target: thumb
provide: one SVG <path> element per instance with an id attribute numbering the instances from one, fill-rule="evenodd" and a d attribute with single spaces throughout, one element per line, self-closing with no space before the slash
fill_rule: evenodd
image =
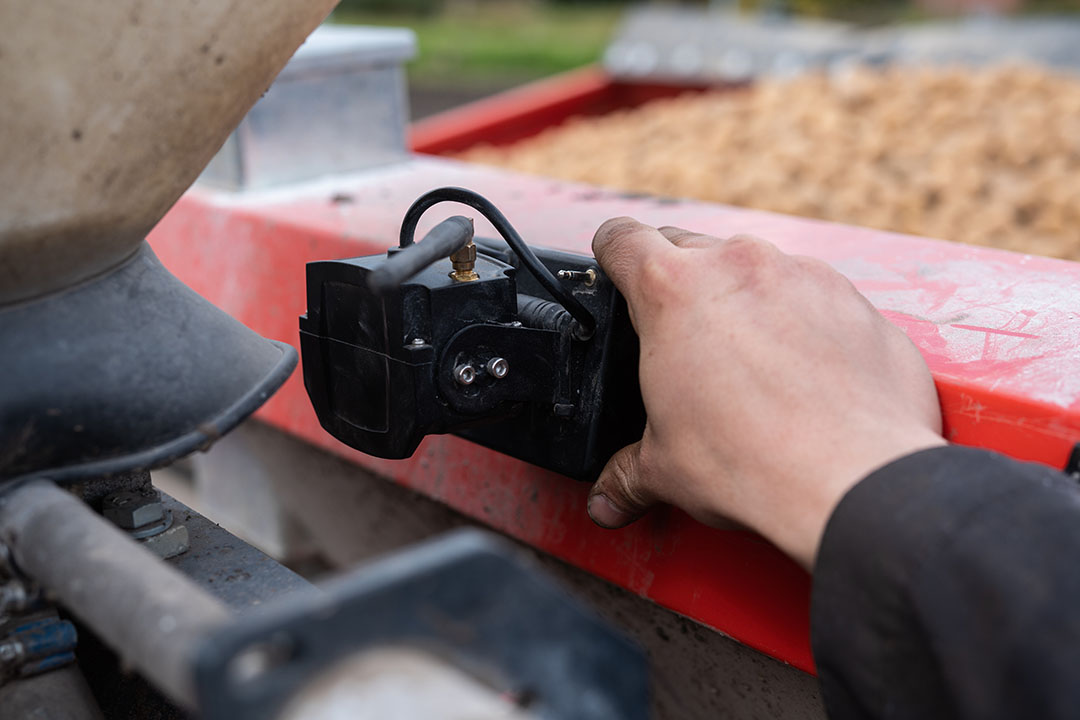
<path id="1" fill-rule="evenodd" d="M 655 501 L 652 495 L 646 490 L 645 470 L 641 461 L 641 440 L 618 451 L 608 462 L 590 491 L 587 508 L 589 516 L 596 524 L 606 528 L 617 528 L 625 526 L 640 517 Z"/>

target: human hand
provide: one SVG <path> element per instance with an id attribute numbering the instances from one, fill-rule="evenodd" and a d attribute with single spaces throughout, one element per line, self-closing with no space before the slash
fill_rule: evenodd
<path id="1" fill-rule="evenodd" d="M 648 419 L 642 441 L 621 450 L 609 462 L 590 493 L 588 508 L 592 520 L 605 527 L 623 527 L 659 501 L 674 504 L 708 525 L 733 520 L 759 532 L 810 570 L 829 516 L 848 489 L 876 468 L 917 450 L 943 444 L 940 408 L 931 376 L 919 352 L 900 330 L 886 321 L 845 278 L 820 260 L 784 254 L 767 241 L 747 236 L 720 239 L 673 228 L 654 229 L 627 217 L 604 222 L 593 239 L 593 250 L 600 265 L 624 295 L 641 342 L 640 381 Z"/>

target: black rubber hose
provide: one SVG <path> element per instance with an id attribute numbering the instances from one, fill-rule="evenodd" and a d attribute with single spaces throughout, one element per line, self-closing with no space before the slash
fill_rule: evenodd
<path id="1" fill-rule="evenodd" d="M 473 221 L 469 218 L 462 216 L 453 216 L 441 222 L 430 231 L 419 244 L 413 245 L 406 250 L 394 253 L 368 275 L 368 285 L 375 294 L 382 294 L 398 287 L 405 281 L 433 263 L 450 255 L 465 246 L 472 240 L 474 232 Z"/>
<path id="2" fill-rule="evenodd" d="M 522 263 L 551 296 L 574 317 L 578 325 L 577 336 L 582 339 L 590 337 L 597 326 L 593 315 L 561 285 L 554 275 L 542 264 L 500 210 L 484 197 L 468 189 L 457 187 L 443 187 L 431 191 L 418 198 L 408 210 L 403 220 L 399 240 L 399 247 L 406 248 L 414 244 L 414 236 L 417 223 L 426 210 L 441 202 L 456 202 L 474 208 L 490 222 L 520 259 Z"/>

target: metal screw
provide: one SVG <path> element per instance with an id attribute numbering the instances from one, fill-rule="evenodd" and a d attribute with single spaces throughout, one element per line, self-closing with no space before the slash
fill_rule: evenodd
<path id="1" fill-rule="evenodd" d="M 487 372 L 495 378 L 500 379 L 506 377 L 509 369 L 508 363 L 504 358 L 498 357 L 494 357 L 489 359 L 486 365 Z"/>
<path id="2" fill-rule="evenodd" d="M 596 269 L 590 268 L 586 271 L 566 270 L 560 270 L 556 273 L 559 279 L 576 282 L 582 282 L 587 287 L 591 287 L 595 284 L 597 277 Z"/>
<path id="3" fill-rule="evenodd" d="M 470 385 L 476 380 L 476 371 L 470 364 L 464 364 L 456 367 L 454 371 L 454 378 L 460 385 Z"/>
<path id="4" fill-rule="evenodd" d="M 411 339 L 411 345 L 416 346 L 421 346 L 426 344 L 424 339 L 419 337 Z"/>
<path id="5" fill-rule="evenodd" d="M 155 523 L 161 522 L 165 515 L 164 507 L 157 492 L 152 490 L 148 492 L 134 492 L 122 491 L 106 496 L 103 502 L 103 514 L 105 518 L 122 528 L 131 530 Z"/>

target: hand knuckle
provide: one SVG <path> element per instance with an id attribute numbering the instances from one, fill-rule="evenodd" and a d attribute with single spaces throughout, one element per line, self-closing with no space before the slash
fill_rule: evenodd
<path id="1" fill-rule="evenodd" d="M 816 258 L 804 256 L 794 257 L 794 262 L 799 271 L 805 275 L 812 278 L 816 281 L 821 281 L 830 282 L 835 280 L 838 273 L 828 264 Z"/>
<path id="2" fill-rule="evenodd" d="M 720 249 L 720 260 L 726 272 L 733 273 L 743 282 L 752 282 L 769 278 L 777 271 L 781 254 L 771 243 L 751 235 L 736 235 L 723 244 Z"/>
<path id="3" fill-rule="evenodd" d="M 632 218 L 623 216 L 608 219 L 602 223 L 596 232 L 593 240 L 594 248 L 598 245 L 604 246 L 624 239 L 641 229 L 641 224 Z"/>
<path id="4" fill-rule="evenodd" d="M 755 264 L 761 264 L 771 260 L 775 252 L 775 247 L 770 243 L 756 236 L 740 234 L 731 237 L 722 247 L 726 255 L 744 259 L 748 262 Z"/>
<path id="5" fill-rule="evenodd" d="M 816 258 L 805 256 L 798 256 L 793 259 L 798 270 L 803 274 L 804 278 L 811 281 L 820 288 L 846 292 L 854 292 L 855 288 L 847 278 L 826 262 Z"/>

